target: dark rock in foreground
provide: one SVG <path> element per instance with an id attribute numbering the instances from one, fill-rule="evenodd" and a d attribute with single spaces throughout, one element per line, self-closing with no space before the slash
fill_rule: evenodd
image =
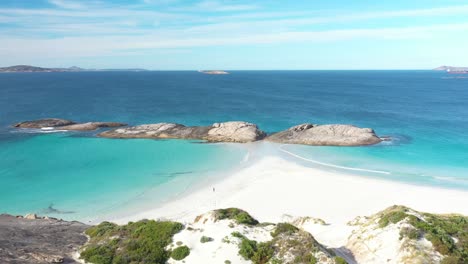
<path id="1" fill-rule="evenodd" d="M 65 130 L 84 131 L 95 130 L 99 128 L 113 127 L 117 127 L 126 126 L 127 124 L 115 122 L 97 122 L 77 123 L 73 121 L 63 119 L 51 118 L 46 118 L 48 119 L 43 119 L 23 122 L 12 125 L 17 128 L 38 129 L 45 129 L 45 128 Z"/>
<path id="2" fill-rule="evenodd" d="M 170 123 L 163 123 L 142 125 L 111 130 L 100 133 L 98 136 L 110 138 L 139 138 L 162 139 L 166 138 L 179 139 L 196 139 L 205 140 L 211 142 L 237 142 L 241 143 L 257 141 L 262 139 L 266 136 L 265 132 L 261 131 L 255 124 L 238 121 L 231 121 L 233 122 L 215 123 L 210 126 L 198 126 L 188 127 L 180 124 Z"/>
<path id="3" fill-rule="evenodd" d="M 25 218 L 2 214 L 0 217 L 0 257 L 1 263 L 22 263 L 26 264 L 49 263 L 78 263 L 72 259 L 72 255 L 83 245 L 87 242 L 87 238 L 83 233 L 88 226 L 78 222 L 69 222 L 50 218 L 40 218 L 34 215 L 29 215 Z"/>
<path id="4" fill-rule="evenodd" d="M 288 144 L 297 144 L 323 146 L 356 146 L 377 144 L 382 141 L 371 128 L 360 128 L 350 125 L 323 125 L 303 124 L 292 127 L 287 130 L 270 135 L 265 140 L 273 142 Z"/>

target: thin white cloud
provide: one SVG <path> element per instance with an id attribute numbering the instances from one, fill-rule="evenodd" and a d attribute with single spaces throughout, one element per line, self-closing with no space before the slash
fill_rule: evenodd
<path id="1" fill-rule="evenodd" d="M 179 36 L 173 37 L 161 35 L 131 36 L 85 37 L 73 37 L 53 39 L 14 39 L 1 37 L 0 56 L 17 56 L 21 58 L 29 56 L 35 58 L 70 58 L 88 56 L 106 56 L 112 54 L 117 55 L 121 52 L 141 50 L 144 54 L 148 50 L 201 47 L 243 45 L 258 45 L 288 43 L 309 43 L 342 41 L 356 39 L 373 39 L 377 40 L 406 39 L 436 39 L 442 34 L 468 31 L 468 22 L 460 24 L 448 24 L 414 27 L 404 27 L 373 29 L 360 29 L 313 31 L 295 31 L 270 34 L 251 34 L 229 37 L 191 37 Z"/>
<path id="2" fill-rule="evenodd" d="M 67 9 L 81 9 L 85 8 L 85 5 L 81 3 L 76 1 L 62 0 L 48 0 L 49 3 L 56 6 L 60 8 Z"/>
<path id="3" fill-rule="evenodd" d="M 244 11 L 253 10 L 258 8 L 258 6 L 257 5 L 247 4 L 237 4 L 227 3 L 222 1 L 208 0 L 204 0 L 191 7 L 181 8 L 180 10 L 189 10 L 205 12 L 223 12 Z"/>

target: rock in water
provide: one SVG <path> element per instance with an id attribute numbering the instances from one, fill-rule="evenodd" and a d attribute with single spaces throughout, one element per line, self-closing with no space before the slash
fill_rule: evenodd
<path id="1" fill-rule="evenodd" d="M 183 139 L 195 139 L 206 140 L 210 142 L 237 142 L 242 143 L 256 141 L 264 138 L 266 134 L 262 131 L 254 124 L 238 121 L 232 121 L 234 122 L 216 123 L 211 126 L 198 126 L 188 127 L 180 124 L 170 123 L 149 124 L 111 130 L 100 133 L 98 136 L 110 138 L 141 138 L 160 139 L 164 138 Z"/>
<path id="2" fill-rule="evenodd" d="M 63 119 L 51 118 L 46 118 L 48 119 L 43 119 L 23 122 L 19 123 L 13 125 L 13 127 L 19 128 L 34 129 L 43 129 L 47 128 L 52 130 L 55 129 L 65 130 L 84 131 L 95 130 L 99 128 L 113 127 L 117 127 L 126 126 L 127 124 L 115 122 L 95 122 L 77 123 L 73 121 Z"/>
<path id="3" fill-rule="evenodd" d="M 89 227 L 84 224 L 77 222 L 70 222 L 53 219 L 47 219 L 35 216 L 35 219 L 28 219 L 7 215 L 0 215 L 0 263 L 22 263 L 26 264 L 49 263 L 78 263 L 73 260 L 72 256 L 87 240 L 87 236 L 82 232 Z"/>
<path id="4" fill-rule="evenodd" d="M 267 137 L 266 140 L 279 143 L 292 144 L 317 145 L 318 146 L 355 146 L 376 144 L 382 141 L 371 128 L 360 128 L 350 125 L 323 125 L 301 124 L 303 125 L 294 126 L 287 130 L 273 134 Z"/>
<path id="5" fill-rule="evenodd" d="M 265 132 L 258 129 L 257 125 L 250 123 L 244 122 L 235 121 L 231 122 L 219 123 L 214 123 L 211 128 L 208 132 L 208 140 L 212 141 L 229 142 L 250 142 L 262 139 L 266 136 Z"/>
<path id="6" fill-rule="evenodd" d="M 94 130 L 99 128 L 118 127 L 124 126 L 128 125 L 124 123 L 112 122 L 88 122 L 86 123 L 81 123 L 64 126 L 60 126 L 59 129 L 64 130 L 87 131 L 92 130 Z"/>
<path id="7" fill-rule="evenodd" d="M 30 121 L 26 121 L 12 125 L 15 127 L 18 128 L 38 128 L 53 127 L 57 127 L 70 125 L 77 124 L 74 122 L 69 120 L 53 118 L 49 118 L 45 119 L 35 120 Z"/>

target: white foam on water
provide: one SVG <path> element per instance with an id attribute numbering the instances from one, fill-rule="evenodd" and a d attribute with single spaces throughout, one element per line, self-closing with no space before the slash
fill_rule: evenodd
<path id="1" fill-rule="evenodd" d="M 374 170 L 360 168 L 350 167 L 341 166 L 333 164 L 327 163 L 322 162 L 306 158 L 296 154 L 284 149 L 283 147 L 287 145 L 280 145 L 279 150 L 294 157 L 298 158 L 302 160 L 310 162 L 324 166 L 342 169 L 355 171 L 359 171 L 375 173 L 382 174 L 390 175 L 391 173 L 386 171 Z"/>

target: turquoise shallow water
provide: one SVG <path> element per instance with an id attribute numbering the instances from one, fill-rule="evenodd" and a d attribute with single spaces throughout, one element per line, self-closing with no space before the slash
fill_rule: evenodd
<path id="1" fill-rule="evenodd" d="M 281 155 L 308 166 L 416 184 L 468 190 L 468 79 L 456 78 L 443 72 L 423 71 L 234 71 L 228 75 L 207 75 L 196 72 L 99 72 L 0 74 L 0 212 L 19 213 L 33 212 L 44 213 L 52 203 L 52 209 L 74 212 L 57 216 L 69 219 L 95 219 L 123 211 L 141 210 L 141 206 L 155 207 L 211 176 L 223 177 L 243 164 L 247 151 L 242 145 L 222 144 L 200 144 L 186 141 L 116 140 L 96 138 L 96 132 L 83 133 L 35 134 L 16 131 L 9 126 L 18 121 L 50 117 L 66 118 L 80 122 L 93 121 L 116 121 L 134 124 L 165 122 L 176 122 L 188 125 L 206 125 L 221 121 L 238 120 L 253 122 L 269 133 L 307 122 L 319 124 L 330 123 L 342 123 L 374 128 L 378 134 L 391 136 L 393 140 L 375 146 L 346 148 L 330 147 L 286 146 L 286 150 L 302 158 L 294 157 L 278 150 L 277 145 L 267 150 L 275 155 Z M 261 151 L 251 156 L 268 155 Z"/>
<path id="2" fill-rule="evenodd" d="M 117 140 L 88 137 L 78 137 L 60 133 L 34 136 L 22 141 L 3 144 L 0 150 L 1 169 L 0 206 L 2 210 L 10 213 L 21 214 L 36 212 L 65 218 L 93 220 L 123 211 L 129 213 L 132 209 L 143 208 L 142 201 L 151 207 L 179 194 L 195 183 L 201 175 L 222 174 L 240 165 L 245 152 L 242 148 L 220 144 L 200 144 L 196 142 L 172 140 L 157 141 L 151 140 Z M 49 206 L 60 211 L 54 213 Z"/>

